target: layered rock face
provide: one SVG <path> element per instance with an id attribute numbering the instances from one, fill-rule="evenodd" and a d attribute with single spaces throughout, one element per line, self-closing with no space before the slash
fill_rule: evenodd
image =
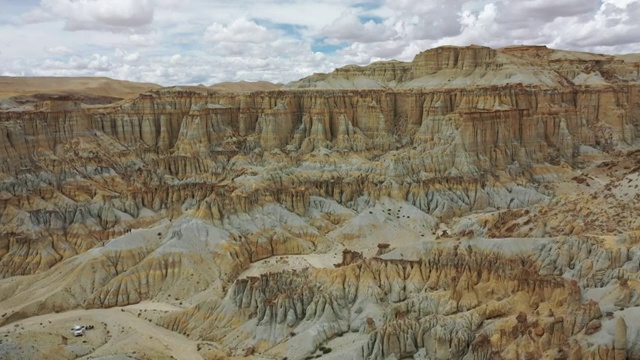
<path id="1" fill-rule="evenodd" d="M 32 316 L 79 308 L 98 309 L 149 301 L 166 302 L 182 308 L 159 319 L 158 325 L 216 345 L 225 356 L 310 357 L 373 359 L 517 359 L 560 358 L 620 359 L 640 356 L 635 342 L 640 223 L 638 219 L 640 108 L 638 64 L 617 57 L 550 50 L 544 47 L 487 48 L 440 47 L 418 54 L 412 63 L 392 62 L 342 68 L 331 74 L 317 74 L 276 90 L 235 93 L 229 91 L 164 89 L 142 94 L 133 100 L 102 106 L 86 106 L 71 98 L 50 99 L 31 108 L 0 111 L 0 308 L 5 309 L 0 324 L 11 324 Z"/>

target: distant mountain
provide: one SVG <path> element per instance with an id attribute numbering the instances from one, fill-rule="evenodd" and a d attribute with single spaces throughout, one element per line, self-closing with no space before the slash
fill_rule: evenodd
<path id="1" fill-rule="evenodd" d="M 143 92 L 153 89 L 161 88 L 161 85 L 150 83 L 140 83 L 113 79 L 105 77 L 10 77 L 0 76 L 0 98 L 5 98 L 26 95 L 44 94 L 53 95 L 86 95 L 120 98 L 132 98 Z"/>
<path id="2" fill-rule="evenodd" d="M 215 84 L 209 87 L 211 89 L 222 91 L 236 92 L 257 91 L 263 91 L 276 90 L 282 88 L 283 84 L 277 83 L 273 83 L 265 81 L 250 82 L 244 81 L 240 81 L 238 82 L 224 82 Z"/>

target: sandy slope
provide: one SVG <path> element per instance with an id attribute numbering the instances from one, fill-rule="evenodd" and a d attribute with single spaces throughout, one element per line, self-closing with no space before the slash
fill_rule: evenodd
<path id="1" fill-rule="evenodd" d="M 177 308 L 167 304 L 150 302 L 144 302 L 133 306 L 100 310 L 78 310 L 29 318 L 0 328 L 0 338 L 3 346 L 0 346 L 0 359 L 21 359 L 25 358 L 38 359 L 68 359 L 72 358 L 91 359 L 120 356 L 120 358 L 149 359 L 202 359 L 196 342 L 154 324 L 155 318 Z M 76 324 L 85 325 L 94 325 L 94 329 L 86 331 L 85 337 L 74 337 L 69 329 Z"/>
<path id="2" fill-rule="evenodd" d="M 0 98 L 12 97 L 21 95 L 44 94 L 62 95 L 67 94 L 76 94 L 122 98 L 132 98 L 143 92 L 153 89 L 159 88 L 162 86 L 151 83 L 139 83 L 112 79 L 104 77 L 0 77 Z"/>

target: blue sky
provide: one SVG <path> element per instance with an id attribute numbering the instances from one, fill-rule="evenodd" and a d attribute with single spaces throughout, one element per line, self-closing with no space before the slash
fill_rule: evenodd
<path id="1" fill-rule="evenodd" d="M 364 65 L 374 61 L 393 59 L 409 61 L 419 52 L 435 46 L 479 44 L 494 47 L 518 44 L 542 44 L 550 47 L 603 53 L 627 53 L 640 51 L 640 0 L 446 0 L 353 0 L 260 0 L 0 0 L 0 74 L 18 76 L 107 76 L 120 79 L 154 82 L 166 85 L 203 83 L 207 85 L 223 81 L 257 81 L 288 82 L 316 72 L 328 72 L 347 63 Z"/>

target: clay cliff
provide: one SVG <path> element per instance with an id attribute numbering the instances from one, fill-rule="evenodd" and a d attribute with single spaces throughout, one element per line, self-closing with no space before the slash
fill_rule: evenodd
<path id="1" fill-rule="evenodd" d="M 212 87 L 153 89 L 127 101 L 89 106 L 77 97 L 46 98 L 30 108 L 0 110 L 0 286 L 1 330 L 53 313 L 106 311 L 153 303 L 169 304 L 172 310 L 148 321 L 198 342 L 198 354 L 204 358 L 224 357 L 399 359 L 626 359 L 640 356 L 636 340 L 638 308 L 640 145 L 640 65 L 630 57 L 578 53 L 531 46 L 496 49 L 473 46 L 435 48 L 418 54 L 412 62 L 382 62 L 363 67 L 349 66 L 328 74 L 316 74 L 276 89 L 238 92 Z M 26 339 L 11 335 L 0 350 L 24 348 Z"/>
<path id="2" fill-rule="evenodd" d="M 375 63 L 365 66 L 350 65 L 336 70 L 329 74 L 316 74 L 287 84 L 286 88 L 356 88 L 360 89 L 371 88 L 387 89 L 392 88 L 415 89 L 460 88 L 514 85 L 518 84 L 543 88 L 602 85 L 639 82 L 638 57 L 595 54 L 551 49 L 544 46 L 514 46 L 497 49 L 473 45 L 467 47 L 445 46 L 427 50 L 416 55 L 412 62 L 408 63 L 396 61 Z"/>

